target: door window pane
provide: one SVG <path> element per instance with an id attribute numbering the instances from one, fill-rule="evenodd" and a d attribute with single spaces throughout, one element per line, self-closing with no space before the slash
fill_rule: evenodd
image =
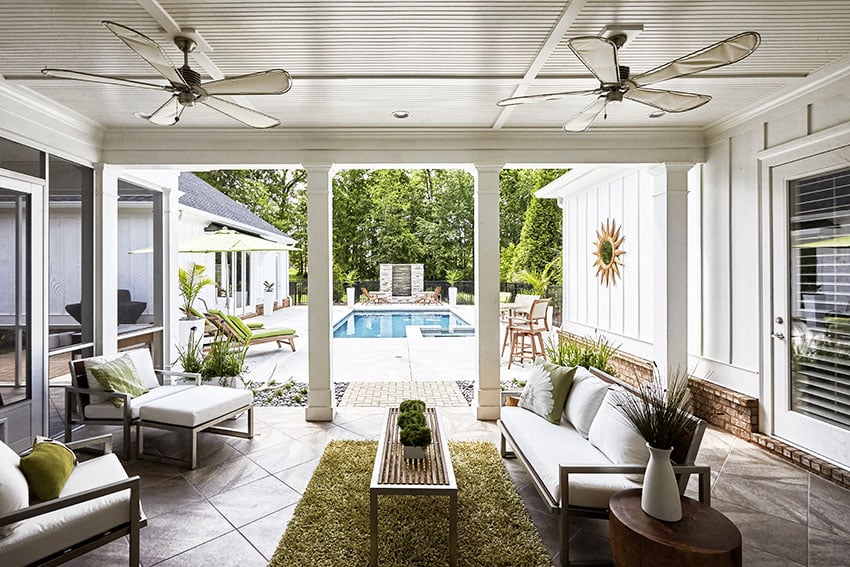
<path id="1" fill-rule="evenodd" d="M 142 327 L 160 324 L 156 315 L 155 266 L 159 253 L 156 248 L 154 235 L 161 230 L 161 194 L 123 181 L 119 181 L 118 190 L 118 256 L 117 260 L 118 270 L 118 334 L 132 332 Z"/>
<path id="2" fill-rule="evenodd" d="M 0 167 L 16 172 L 39 178 L 44 178 L 44 170 L 43 166 L 44 154 L 37 150 L 0 137 Z"/>
<path id="3" fill-rule="evenodd" d="M 791 264 L 790 269 L 792 328 L 791 377 L 792 385 L 791 409 L 829 423 L 850 429 L 850 168 L 793 182 L 790 186 L 790 224 Z"/>
<path id="4" fill-rule="evenodd" d="M 30 249 L 28 229 L 29 223 L 29 195 L 0 189 L 0 242 L 5 243 L 0 249 L 0 265 L 5 266 L 0 272 L 0 406 L 31 398 L 30 369 L 30 354 L 27 350 L 29 330 L 29 289 L 28 276 Z"/>

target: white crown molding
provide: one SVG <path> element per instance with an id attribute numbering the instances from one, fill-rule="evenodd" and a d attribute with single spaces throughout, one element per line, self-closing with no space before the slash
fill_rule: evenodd
<path id="1" fill-rule="evenodd" d="M 23 144 L 78 162 L 92 165 L 100 160 L 100 151 L 106 131 L 101 125 L 24 87 L 12 85 L 0 77 L 0 135 Z"/>
<path id="2" fill-rule="evenodd" d="M 811 96 L 816 91 L 846 78 L 850 72 L 850 54 L 812 73 L 806 77 L 793 82 L 778 93 L 774 92 L 730 115 L 720 120 L 711 123 L 705 126 L 706 139 L 711 143 L 722 138 L 724 133 L 751 120 L 756 119 L 773 110 L 782 106 Z"/>

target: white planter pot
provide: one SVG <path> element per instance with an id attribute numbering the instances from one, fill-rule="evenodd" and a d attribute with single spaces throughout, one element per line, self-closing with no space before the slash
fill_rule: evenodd
<path id="1" fill-rule="evenodd" d="M 264 315 L 268 316 L 272 314 L 274 309 L 275 293 L 274 291 L 264 291 L 263 296 L 263 305 Z"/>
<path id="2" fill-rule="evenodd" d="M 212 377 L 210 380 L 210 384 L 224 387 L 228 387 L 238 389 L 245 389 L 245 385 L 241 377 L 242 376 L 220 376 L 218 377 Z"/>
<path id="3" fill-rule="evenodd" d="M 662 521 L 675 522 L 681 520 L 682 513 L 679 489 L 670 459 L 672 449 L 659 449 L 652 447 L 647 443 L 647 447 L 650 453 L 642 490 L 641 506 L 644 512 L 653 517 Z"/>
<path id="4" fill-rule="evenodd" d="M 404 459 L 425 459 L 425 448 L 416 446 L 411 446 L 403 445 L 403 455 Z"/>
<path id="5" fill-rule="evenodd" d="M 356 288 L 352 287 L 346 287 L 347 305 L 349 307 L 353 307 L 355 303 L 355 298 Z"/>
<path id="6" fill-rule="evenodd" d="M 453 286 L 448 288 L 448 292 L 449 302 L 450 307 L 456 307 L 458 288 Z"/>
<path id="7" fill-rule="evenodd" d="M 192 328 L 195 328 L 195 333 L 194 337 L 196 341 L 203 336 L 204 330 L 204 319 L 180 319 L 178 322 L 178 344 L 182 350 L 187 347 Z"/>

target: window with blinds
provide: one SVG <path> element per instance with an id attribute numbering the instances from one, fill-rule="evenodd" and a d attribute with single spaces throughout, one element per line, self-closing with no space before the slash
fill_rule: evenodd
<path id="1" fill-rule="evenodd" d="M 789 189 L 790 240 L 791 250 L 790 282 L 792 326 L 791 333 L 791 410 L 850 430 L 850 168 L 792 182 Z"/>

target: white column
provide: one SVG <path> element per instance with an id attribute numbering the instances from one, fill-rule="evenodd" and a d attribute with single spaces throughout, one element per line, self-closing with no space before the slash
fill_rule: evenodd
<path id="1" fill-rule="evenodd" d="M 162 319 L 164 327 L 163 338 L 163 367 L 170 367 L 172 361 L 177 359 L 177 347 L 179 340 L 178 321 L 181 315 L 179 308 L 181 302 L 177 288 L 179 259 L 178 254 L 179 196 L 176 175 L 174 185 L 169 187 L 164 187 L 162 197 L 162 277 L 161 281 L 162 287 L 160 291 L 162 299 Z"/>
<path id="2" fill-rule="evenodd" d="M 499 312 L 499 261 L 500 253 L 499 220 L 500 172 L 504 164 L 475 164 L 474 217 L 474 256 L 476 316 L 475 324 L 476 334 L 476 373 L 478 377 L 478 386 L 476 392 L 476 417 L 481 420 L 494 420 L 500 417 L 500 367 L 499 344 L 500 327 Z"/>
<path id="3" fill-rule="evenodd" d="M 653 195 L 654 225 L 653 252 L 653 324 L 654 358 L 662 377 L 666 378 L 676 371 L 684 373 L 688 371 L 687 343 L 687 240 L 688 236 L 687 191 L 688 172 L 694 164 L 667 163 L 651 168 L 650 173 L 654 179 Z"/>
<path id="4" fill-rule="evenodd" d="M 306 421 L 331 421 L 333 417 L 332 379 L 331 296 L 332 288 L 331 245 L 332 215 L 332 180 L 331 163 L 312 164 L 304 163 L 304 168 L 307 172 L 308 251 L 308 279 L 309 293 L 308 316 L 309 388 Z"/>
<path id="5" fill-rule="evenodd" d="M 99 164 L 95 169 L 94 218 L 95 222 L 94 239 L 95 252 L 94 299 L 94 347 L 96 355 L 117 352 L 117 283 L 118 279 L 117 256 L 118 224 L 118 178 L 114 169 L 104 164 Z"/>

